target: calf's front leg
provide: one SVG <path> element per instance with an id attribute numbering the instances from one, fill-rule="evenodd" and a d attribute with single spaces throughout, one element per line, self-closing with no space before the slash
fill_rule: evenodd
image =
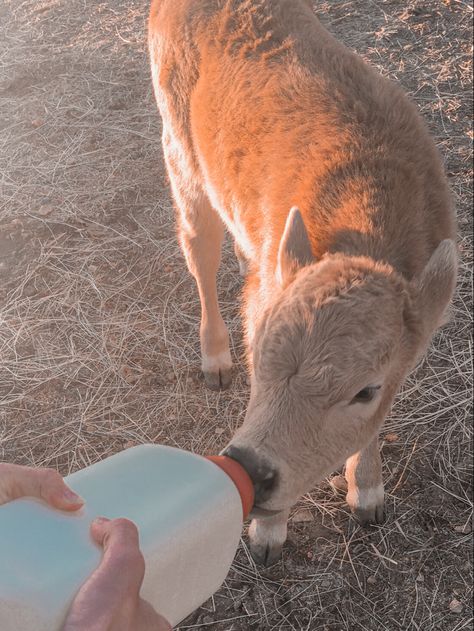
<path id="1" fill-rule="evenodd" d="M 382 523 L 384 516 L 384 488 L 382 478 L 382 466 L 377 437 L 367 447 L 349 458 L 346 462 L 345 476 L 348 484 L 348 492 L 346 498 L 348 504 L 355 516 L 362 525 L 366 525 L 370 523 Z"/>
<path id="2" fill-rule="evenodd" d="M 256 563 L 266 566 L 272 565 L 280 558 L 283 545 L 287 537 L 287 525 L 289 514 L 289 509 L 272 516 L 253 519 L 249 527 L 250 550 L 253 558 Z"/>
<path id="3" fill-rule="evenodd" d="M 191 201 L 189 199 L 186 208 L 182 213 L 179 230 L 180 242 L 190 271 L 196 280 L 201 304 L 201 318 L 200 335 L 202 362 L 202 368 L 206 385 L 213 390 L 225 389 L 230 385 L 232 376 L 232 362 L 230 352 L 228 331 L 221 315 L 217 296 L 216 275 L 221 259 L 221 246 L 224 236 L 224 225 L 204 194 Z"/>

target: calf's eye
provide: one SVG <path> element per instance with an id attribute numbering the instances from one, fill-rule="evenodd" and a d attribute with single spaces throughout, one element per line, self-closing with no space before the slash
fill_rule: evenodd
<path id="1" fill-rule="evenodd" d="M 360 391 L 352 400 L 351 403 L 367 403 L 373 400 L 381 386 L 367 386 Z"/>

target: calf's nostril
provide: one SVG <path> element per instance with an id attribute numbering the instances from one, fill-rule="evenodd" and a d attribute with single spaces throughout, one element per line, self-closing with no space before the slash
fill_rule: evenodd
<path id="1" fill-rule="evenodd" d="M 276 480 L 276 472 L 272 470 L 268 470 L 268 472 L 264 475 L 262 479 L 258 481 L 258 482 L 264 490 L 271 490 L 275 484 Z"/>
<path id="2" fill-rule="evenodd" d="M 255 492 L 255 504 L 257 505 L 267 500 L 276 486 L 277 476 L 276 472 L 272 470 L 268 470 L 264 476 L 254 482 Z"/>

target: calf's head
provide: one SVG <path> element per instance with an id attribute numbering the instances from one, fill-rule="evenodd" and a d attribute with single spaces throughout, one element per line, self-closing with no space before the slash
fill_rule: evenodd
<path id="1" fill-rule="evenodd" d="M 292 208 L 281 242 L 276 273 L 281 289 L 261 319 L 256 330 L 253 347 L 250 401 L 244 422 L 224 452 L 244 464 L 253 479 L 256 491 L 256 506 L 267 511 L 280 511 L 290 506 L 316 483 L 343 464 L 346 459 L 367 445 L 377 432 L 404 377 L 422 355 L 452 296 L 455 284 L 457 256 L 454 242 L 447 240 L 440 243 L 419 278 L 408 282 L 390 266 L 365 257 L 349 257 L 341 254 L 327 255 L 318 261 L 313 260 L 307 233 L 299 211 Z"/>

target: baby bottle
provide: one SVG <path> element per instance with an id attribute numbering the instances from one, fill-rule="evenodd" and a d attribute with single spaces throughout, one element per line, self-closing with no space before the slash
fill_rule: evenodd
<path id="1" fill-rule="evenodd" d="M 100 562 L 102 551 L 91 539 L 89 530 L 92 520 L 98 516 L 113 518 L 124 517 L 133 521 L 139 529 L 141 549 L 147 569 L 140 595 L 174 626 L 198 607 L 219 588 L 225 578 L 237 549 L 243 523 L 253 505 L 253 485 L 248 473 L 235 461 L 222 455 L 206 458 L 175 448 L 151 444 L 133 447 L 66 477 L 67 484 L 86 501 L 78 513 L 66 513 L 53 509 L 34 499 L 18 499 L 0 507 L 0 630 L 5 631 L 60 631 L 72 601 L 79 588 Z"/>

